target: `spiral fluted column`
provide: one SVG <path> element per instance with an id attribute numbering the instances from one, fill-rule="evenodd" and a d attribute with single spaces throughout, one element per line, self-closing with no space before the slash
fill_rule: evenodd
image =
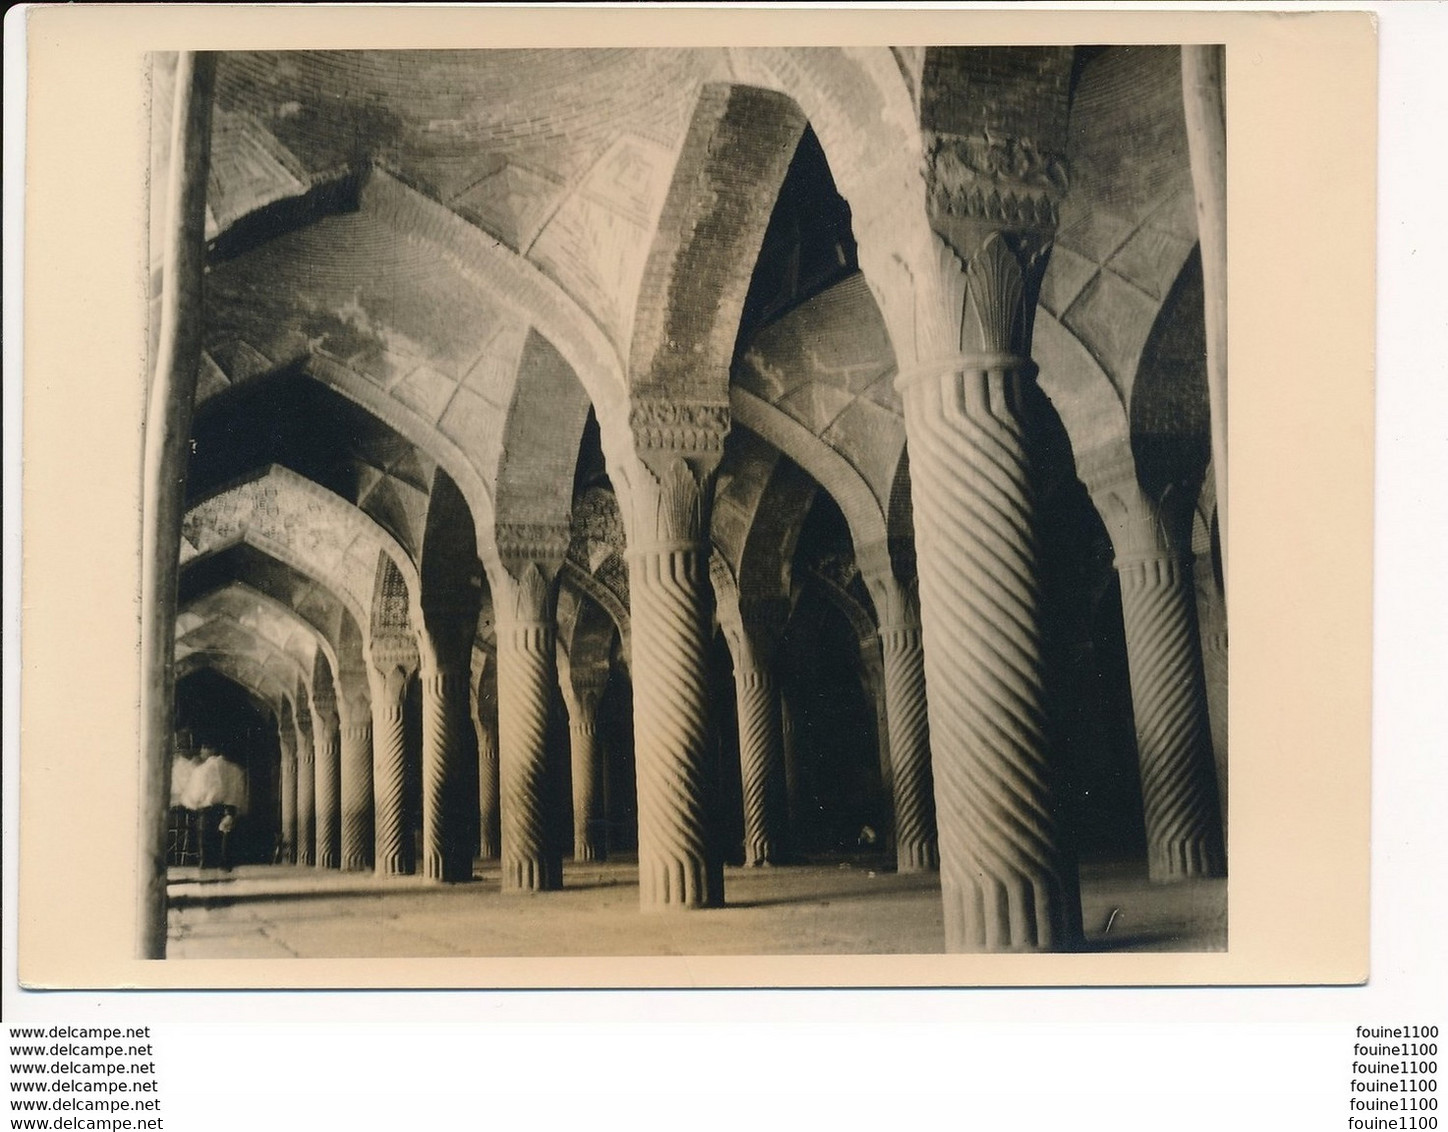
<path id="1" fill-rule="evenodd" d="M 1205 688 L 1186 567 L 1179 557 L 1170 553 L 1146 558 L 1117 561 L 1136 725 L 1151 879 L 1161 881 L 1197 876 L 1218 876 L 1225 872 L 1214 765 L 1209 742 Z"/>
<path id="2" fill-rule="evenodd" d="M 898 870 L 903 873 L 932 870 L 938 866 L 938 849 L 930 757 L 929 731 L 921 634 L 918 626 L 886 625 L 879 630 L 882 651 L 894 808 L 894 827 Z"/>
<path id="3" fill-rule="evenodd" d="M 512 611 L 502 602 L 497 628 L 502 883 L 505 891 L 544 891 L 562 887 L 561 863 L 549 838 L 547 804 L 549 793 L 548 760 L 548 725 L 555 678 L 555 633 L 552 617 L 552 586 L 535 566 L 530 566 L 516 583 Z"/>
<path id="4" fill-rule="evenodd" d="M 893 824 L 898 871 L 904 873 L 927 871 L 938 867 L 939 859 L 931 766 L 930 732 L 918 603 L 913 587 L 900 582 L 886 565 L 865 574 L 865 579 L 876 607 L 881 652 L 893 806 Z"/>
<path id="5" fill-rule="evenodd" d="M 1196 594 L 1187 553 L 1191 505 L 1168 494 L 1162 502 L 1148 495 L 1138 484 L 1134 460 L 1124 444 L 1078 455 L 1078 469 L 1111 535 L 1119 580 L 1138 749 L 1150 877 L 1156 882 L 1224 874 L 1226 865 L 1196 609 Z"/>
<path id="6" fill-rule="evenodd" d="M 336 869 L 340 866 L 340 738 L 336 714 L 329 711 L 313 714 L 313 725 L 315 760 L 315 862 L 319 867 Z"/>
<path id="7" fill-rule="evenodd" d="M 461 806 L 466 769 L 462 764 L 465 748 L 462 740 L 468 709 L 468 670 L 425 660 L 421 674 L 422 708 L 422 770 L 423 872 L 428 878 L 453 883 L 471 880 L 473 847 L 465 831 L 468 824 Z"/>
<path id="8" fill-rule="evenodd" d="M 785 861 L 789 812 L 778 689 L 770 669 L 788 614 L 788 599 L 757 594 L 741 594 L 735 567 L 717 550 L 709 565 L 718 619 L 733 659 L 743 820 L 743 856 L 746 867 Z"/>
<path id="9" fill-rule="evenodd" d="M 366 700 L 359 699 L 344 712 L 340 730 L 340 838 L 341 868 L 347 871 L 368 871 L 374 867 L 373 728 L 372 710 Z"/>
<path id="10" fill-rule="evenodd" d="M 297 832 L 297 767 L 294 746 L 290 749 L 283 745 L 280 763 L 280 796 L 283 850 L 282 863 L 292 864 L 296 862 Z"/>
<path id="11" fill-rule="evenodd" d="M 702 547 L 689 544 L 643 548 L 629 553 L 633 645 L 641 906 L 646 910 L 717 905 L 723 900 L 723 863 L 709 836 L 709 806 L 712 800 L 706 668 L 707 646 Z"/>
<path id="12" fill-rule="evenodd" d="M 787 803 L 779 691 L 769 672 L 736 666 L 735 676 L 744 823 L 744 864 L 750 867 L 783 861 L 786 854 Z"/>
<path id="13" fill-rule="evenodd" d="M 474 719 L 477 741 L 479 780 L 479 856 L 484 860 L 498 859 L 501 850 L 499 761 L 495 727 L 475 715 Z"/>
<path id="14" fill-rule="evenodd" d="M 297 864 L 311 866 L 316 864 L 315 836 L 316 832 L 316 783 L 314 746 L 309 717 L 299 709 L 296 718 L 295 744 L 297 767 Z"/>
<path id="15" fill-rule="evenodd" d="M 375 677 L 372 690 L 373 754 L 372 779 L 374 798 L 374 866 L 377 873 L 383 875 L 408 875 L 415 871 L 412 835 L 406 827 L 405 798 L 406 736 L 404 709 L 408 674 L 398 668 Z"/>
<path id="16" fill-rule="evenodd" d="M 1032 365 L 1020 357 L 962 357 L 941 371 L 920 373 L 903 388 L 909 436 L 922 621 L 947 950 L 1062 949 L 1079 938 L 1079 896 L 1073 862 L 1064 849 L 1058 822 L 1053 769 L 1046 749 L 1032 491 L 1026 450 L 1019 420 L 1019 383 L 1031 377 Z M 908 634 L 900 634 L 891 652 L 898 682 L 910 681 L 913 646 Z M 900 714 L 911 720 L 917 702 L 907 697 Z"/>
<path id="17" fill-rule="evenodd" d="M 576 861 L 600 861 L 606 859 L 607 853 L 602 804 L 602 758 L 593 706 L 584 701 L 579 714 L 574 714 L 575 705 L 569 704 L 570 722 L 571 781 L 573 808 L 573 856 Z"/>

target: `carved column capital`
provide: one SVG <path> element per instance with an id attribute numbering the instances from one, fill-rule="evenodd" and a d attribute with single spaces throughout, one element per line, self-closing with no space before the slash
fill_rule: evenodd
<path id="1" fill-rule="evenodd" d="M 1077 470 L 1106 526 L 1112 541 L 1117 569 L 1124 573 L 1144 564 L 1170 564 L 1170 569 L 1178 569 L 1189 554 L 1190 507 L 1185 499 L 1155 499 L 1141 487 L 1129 445 L 1124 441 L 1105 448 L 1086 452 L 1077 457 Z"/>
<path id="2" fill-rule="evenodd" d="M 625 522 L 628 548 L 626 557 L 631 564 L 641 556 L 673 551 L 700 552 L 708 523 L 709 490 L 717 461 L 701 463 L 678 452 L 669 452 L 652 461 L 639 460 L 632 465 L 619 498 Z"/>
<path id="3" fill-rule="evenodd" d="M 724 441 L 730 429 L 730 410 L 727 402 L 718 404 L 684 403 L 666 398 L 636 398 L 630 406 L 629 423 L 638 457 L 661 478 L 673 459 L 682 458 L 704 471 L 713 472 L 722 456 Z"/>
<path id="4" fill-rule="evenodd" d="M 880 640 L 883 644 L 889 634 L 900 631 L 913 631 L 918 639 L 920 623 L 918 584 L 915 580 L 903 581 L 897 577 L 887 560 L 882 568 L 872 562 L 868 571 L 862 569 L 862 576 L 875 607 Z"/>
<path id="5" fill-rule="evenodd" d="M 508 581 L 517 581 L 532 568 L 538 570 L 544 578 L 551 581 L 557 574 L 566 558 L 571 538 L 569 525 L 564 523 L 498 522 L 495 529 L 499 557 L 509 577 L 501 582 L 505 589 Z M 496 595 L 499 580 L 494 579 L 492 587 Z"/>

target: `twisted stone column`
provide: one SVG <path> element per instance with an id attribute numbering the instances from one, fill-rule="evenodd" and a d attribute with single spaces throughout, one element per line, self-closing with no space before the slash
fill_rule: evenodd
<path id="1" fill-rule="evenodd" d="M 397 666 L 384 673 L 368 673 L 372 683 L 373 760 L 372 779 L 374 795 L 374 860 L 378 875 L 409 875 L 415 871 L 412 837 L 405 819 L 405 772 L 406 762 L 405 701 L 409 673 Z"/>
<path id="2" fill-rule="evenodd" d="M 282 833 L 284 845 L 283 863 L 296 864 L 296 855 L 298 828 L 297 817 L 297 766 L 294 745 L 282 745 L 280 765 L 280 794 Z"/>
<path id="3" fill-rule="evenodd" d="M 723 903 L 723 861 L 709 829 L 714 791 L 706 671 L 708 634 L 702 485 L 682 458 L 675 456 L 648 483 L 635 485 L 634 520 L 629 554 L 638 802 L 640 901 L 644 910 L 714 906 Z"/>
<path id="4" fill-rule="evenodd" d="M 1225 874 L 1214 769 L 1208 743 L 1205 692 L 1184 564 L 1173 554 L 1141 560 L 1118 561 L 1138 742 L 1151 878 L 1155 881 Z"/>
<path id="5" fill-rule="evenodd" d="M 336 869 L 340 866 L 340 739 L 335 708 L 319 708 L 313 716 L 315 762 L 315 802 L 316 822 L 315 829 L 316 863 L 319 867 Z"/>
<path id="6" fill-rule="evenodd" d="M 368 700 L 358 695 L 344 707 L 340 730 L 340 840 L 341 868 L 347 871 L 368 871 L 374 867 L 373 729 L 372 711 Z"/>
<path id="7" fill-rule="evenodd" d="M 549 842 L 546 806 L 549 791 L 547 742 L 551 695 L 555 680 L 555 631 L 553 621 L 553 587 L 537 565 L 529 565 L 513 585 L 509 600 L 498 601 L 497 639 L 502 880 L 504 891 L 545 891 L 562 887 L 561 863 Z"/>
<path id="8" fill-rule="evenodd" d="M 748 867 L 780 862 L 785 858 L 787 807 L 782 727 L 779 712 L 779 691 L 771 674 L 758 669 L 740 669 L 736 666 L 735 676 L 744 817 L 744 862 Z"/>
<path id="9" fill-rule="evenodd" d="M 734 663 L 744 834 L 744 863 L 747 867 L 782 862 L 786 856 L 788 805 L 779 692 L 769 667 L 787 616 L 787 605 L 783 600 L 742 599 L 733 569 L 717 552 L 709 567 L 719 617 Z"/>
<path id="10" fill-rule="evenodd" d="M 472 690 L 472 712 L 477 741 L 479 797 L 479 856 L 487 861 L 499 857 L 501 849 L 500 823 L 499 768 L 495 713 L 486 713 L 494 718 L 485 717 L 483 698 L 478 687 L 475 681 Z"/>
<path id="11" fill-rule="evenodd" d="M 306 707 L 299 704 L 295 716 L 295 743 L 297 767 L 297 809 L 298 825 L 297 864 L 309 866 L 316 865 L 315 837 L 316 833 L 316 789 L 315 756 L 310 714 Z"/>
<path id="12" fill-rule="evenodd" d="M 912 587 L 900 583 L 887 564 L 865 574 L 865 581 L 875 602 L 882 659 L 897 865 L 899 873 L 927 871 L 938 867 L 939 858 L 934 805 L 929 727 L 918 601 Z"/>
<path id="13" fill-rule="evenodd" d="M 421 674 L 422 708 L 422 797 L 424 874 L 431 879 L 456 883 L 472 879 L 472 846 L 465 832 L 468 823 L 461 806 L 465 776 L 463 734 L 468 706 L 468 668 L 448 663 L 424 648 Z"/>
<path id="14" fill-rule="evenodd" d="M 965 318 L 977 351 L 901 375 L 911 467 L 919 585 L 947 950 L 1057 950 L 1073 946 L 1080 937 L 1079 889 L 1074 864 L 1060 831 L 1054 769 L 1046 745 L 1032 484 L 1021 414 L 1022 384 L 1034 377 L 1034 364 L 1017 352 L 1023 348 L 1022 318 L 1028 319 L 1020 263 L 999 235 L 988 238 L 966 268 Z M 910 652 L 906 633 L 892 651 L 900 659 Z"/>
<path id="15" fill-rule="evenodd" d="M 607 857 L 606 839 L 602 825 L 602 761 L 595 717 L 591 715 L 585 718 L 570 718 L 570 733 L 574 839 L 573 858 L 578 861 L 602 861 Z"/>
<path id="16" fill-rule="evenodd" d="M 1208 725 L 1205 686 L 1189 566 L 1181 548 L 1186 536 L 1184 508 L 1164 508 L 1140 490 L 1130 452 L 1123 445 L 1104 453 L 1088 453 L 1078 457 L 1078 473 L 1087 485 L 1112 537 L 1120 586 L 1140 766 L 1150 877 L 1157 882 L 1225 873 L 1220 814 Z"/>

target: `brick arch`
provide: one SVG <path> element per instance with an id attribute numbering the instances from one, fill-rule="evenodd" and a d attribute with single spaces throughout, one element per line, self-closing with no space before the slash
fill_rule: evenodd
<path id="1" fill-rule="evenodd" d="M 1050 400 L 1062 422 L 1077 454 L 1126 441 L 1128 437 L 1127 411 L 1121 394 L 1086 345 L 1043 305 L 1037 309 L 1033 330 L 1032 356 L 1039 367 L 1037 384 Z"/>
<path id="2" fill-rule="evenodd" d="M 1211 457 L 1211 416 L 1207 390 L 1205 300 L 1201 256 L 1195 251 L 1187 257 L 1156 314 L 1140 352 L 1139 367 L 1131 386 L 1129 409 L 1131 445 L 1141 486 L 1156 498 L 1171 490 L 1186 491 L 1194 505 Z"/>
<path id="3" fill-rule="evenodd" d="M 794 100 L 807 117 L 825 153 L 837 189 L 850 206 L 861 268 L 883 316 L 901 369 L 955 351 L 943 336 L 939 315 L 944 306 L 937 276 L 937 240 L 929 225 L 921 166 L 924 152 L 916 96 L 895 55 L 887 47 L 809 48 L 737 48 L 730 52 L 731 64 L 741 80 L 780 91 Z"/>
<path id="4" fill-rule="evenodd" d="M 288 469 L 273 464 L 193 505 L 182 522 L 181 568 L 185 569 L 193 559 L 244 541 L 307 573 L 320 575 L 337 595 L 345 600 L 360 624 L 370 624 L 379 556 L 393 563 L 406 584 L 413 603 L 414 624 L 421 624 L 416 603 L 420 590 L 416 566 L 398 543 L 380 525 L 339 496 Z"/>
<path id="5" fill-rule="evenodd" d="M 572 503 L 571 492 L 559 490 L 560 485 L 573 483 L 588 417 L 593 408 L 589 394 L 566 359 L 547 338 L 532 329 L 522 349 L 497 455 L 496 480 L 496 518 L 501 524 L 532 524 L 562 532 L 568 529 Z"/>
<path id="6" fill-rule="evenodd" d="M 831 578 L 818 571 L 810 571 L 809 580 L 828 604 L 839 612 L 861 644 L 862 648 L 874 640 L 877 630 L 877 620 L 874 611 Z"/>
<path id="7" fill-rule="evenodd" d="M 774 203 L 806 121 L 795 102 L 776 92 L 748 86 L 707 82 L 701 88 L 654 235 L 636 305 L 628 362 L 630 391 L 637 414 L 639 402 L 717 407 L 721 414 L 727 404 L 729 372 L 746 295 Z"/>
<path id="8" fill-rule="evenodd" d="M 627 652 L 631 638 L 631 621 L 629 608 L 624 598 L 594 575 L 588 573 L 572 560 L 564 562 L 560 575 L 562 582 L 561 590 L 573 589 L 604 611 L 609 617 L 618 632 L 623 647 Z"/>
<path id="9" fill-rule="evenodd" d="M 896 362 L 879 307 L 862 276 L 856 273 L 815 295 L 757 332 L 734 363 L 734 385 L 762 399 L 844 456 L 883 507 L 888 499 L 905 439 L 902 405 L 894 384 Z"/>

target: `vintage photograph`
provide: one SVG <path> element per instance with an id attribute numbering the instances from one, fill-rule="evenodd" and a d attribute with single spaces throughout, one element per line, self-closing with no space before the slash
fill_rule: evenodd
<path id="1" fill-rule="evenodd" d="M 226 959 L 1221 951 L 1229 949 L 1226 528 L 1226 52 L 1218 45 L 160 52 L 150 55 L 150 344 L 141 537 L 141 773 L 136 958 Z"/>

